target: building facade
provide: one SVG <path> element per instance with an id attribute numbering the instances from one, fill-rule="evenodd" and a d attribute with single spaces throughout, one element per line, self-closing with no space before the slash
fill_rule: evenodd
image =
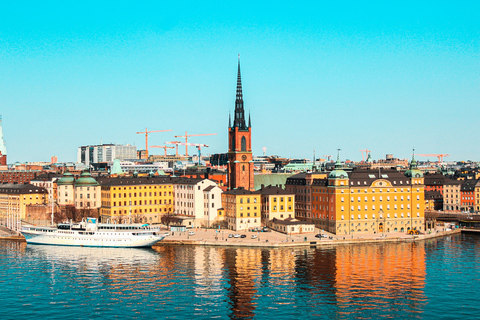
<path id="1" fill-rule="evenodd" d="M 229 131 L 228 135 L 229 139 L 228 164 L 227 163 L 228 177 L 228 189 L 232 190 L 234 189 L 241 188 L 252 191 L 254 190 L 254 166 L 252 153 L 251 136 L 251 122 L 249 117 L 248 125 L 246 124 L 243 100 L 240 66 L 240 61 L 238 61 L 238 70 L 236 96 L 234 116 L 234 121 L 232 126 L 230 117 L 229 122 Z"/>
<path id="2" fill-rule="evenodd" d="M 4 184 L 0 186 L 0 215 L 2 216 L 2 220 L 5 220 L 7 216 L 12 215 L 21 219 L 26 219 L 26 207 L 32 205 L 41 205 L 46 203 L 48 194 L 46 189 L 29 184 Z"/>
<path id="3" fill-rule="evenodd" d="M 259 193 L 241 189 L 235 189 L 233 190 L 228 190 L 222 194 L 222 203 L 225 213 L 228 229 L 236 231 L 247 230 L 258 228 L 261 226 L 261 196 Z"/>
<path id="4" fill-rule="evenodd" d="M 329 173 L 327 178 L 317 179 L 312 175 L 301 178 L 290 177 L 287 181 L 287 191 L 301 190 L 295 186 L 304 185 L 301 195 L 311 200 L 311 211 L 306 211 L 306 217 L 298 214 L 296 218 L 313 222 L 317 227 L 336 234 L 350 235 L 366 233 L 406 232 L 412 229 L 422 231 L 424 222 L 424 209 L 425 205 L 424 194 L 423 174 L 417 167 L 415 159 L 413 159 L 409 169 L 403 174 L 396 170 L 369 170 L 359 169 L 346 173 L 338 158 L 334 170 Z M 303 182 L 293 180 L 304 180 Z"/>
<path id="5" fill-rule="evenodd" d="M 78 148 L 77 155 L 77 162 L 82 163 L 88 166 L 92 163 L 103 163 L 112 162 L 116 159 L 123 160 L 131 160 L 137 158 L 137 151 L 136 146 L 128 145 L 101 144 L 103 145 L 98 145 L 82 146 Z"/>
<path id="6" fill-rule="evenodd" d="M 222 207 L 221 196 L 221 190 L 214 181 L 207 179 L 174 178 L 175 210 L 176 215 L 195 217 L 195 227 L 209 226 L 216 220 L 217 214 L 217 210 Z"/>
<path id="7" fill-rule="evenodd" d="M 101 202 L 100 215 L 101 221 L 107 221 L 121 223 L 139 222 L 148 223 L 160 223 L 163 215 L 169 214 L 173 214 L 174 208 L 174 188 L 172 178 L 166 177 L 118 177 L 116 178 L 100 178 L 99 182 L 101 186 Z"/>
<path id="8" fill-rule="evenodd" d="M 263 187 L 255 192 L 261 195 L 261 218 L 262 226 L 271 227 L 269 222 L 275 219 L 280 220 L 291 219 L 295 219 L 295 194 L 291 192 L 288 192 L 278 187 L 272 186 L 266 186 L 268 187 Z"/>

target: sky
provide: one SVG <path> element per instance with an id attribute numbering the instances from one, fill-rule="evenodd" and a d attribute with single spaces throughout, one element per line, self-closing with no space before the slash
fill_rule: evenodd
<path id="1" fill-rule="evenodd" d="M 266 154 L 292 158 L 313 158 L 313 151 L 319 157 L 336 154 L 339 147 L 341 159 L 362 160 L 361 149 L 369 149 L 374 159 L 384 158 L 387 153 L 399 158 L 410 158 L 414 147 L 417 154 L 451 154 L 446 160 L 480 160 L 478 121 L 480 117 L 480 1 L 241 1 L 237 2 L 221 1 L 0 1 L 0 111 L 9 162 L 49 161 L 51 156 L 57 156 L 59 161 L 75 161 L 78 146 L 104 143 L 133 144 L 144 150 L 145 136 L 135 133 L 144 130 L 173 130 L 149 135 L 149 145 L 160 145 L 175 139 L 173 135 L 214 133 L 218 135 L 193 137 L 188 142 L 208 144 L 203 154 L 227 152 L 228 114 L 234 110 L 238 53 L 240 54 L 245 108 L 252 118 L 252 142 L 254 155 Z M 164 154 L 162 149 L 151 149 L 150 153 Z M 422 161 L 435 158 L 417 157 Z"/>

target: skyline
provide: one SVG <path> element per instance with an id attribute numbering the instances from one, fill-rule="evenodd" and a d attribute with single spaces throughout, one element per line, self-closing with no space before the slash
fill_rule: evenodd
<path id="1" fill-rule="evenodd" d="M 262 147 L 267 147 L 267 155 L 312 159 L 314 148 L 318 157 L 328 154 L 335 157 L 337 148 L 341 148 L 340 159 L 361 160 L 360 149 L 370 149 L 374 159 L 384 158 L 387 153 L 399 158 L 411 158 L 412 148 L 418 153 L 447 153 L 452 156 L 444 160 L 480 160 L 478 152 L 466 142 L 478 137 L 475 126 L 480 114 L 480 2 L 420 4 L 411 1 L 388 5 L 378 1 L 366 4 L 301 2 L 295 5 L 283 1 L 273 6 L 246 2 L 232 8 L 223 2 L 204 4 L 184 3 L 169 5 L 153 3 L 131 6 L 126 2 L 68 4 L 51 2 L 47 4 L 3 4 L 0 14 L 0 65 L 5 76 L 0 79 L 0 110 L 9 163 L 31 161 L 49 161 L 51 156 L 57 156 L 60 162 L 75 161 L 78 146 L 104 143 L 135 144 L 139 150 L 144 148 L 144 136 L 135 134 L 143 129 L 174 131 L 149 135 L 149 145 L 161 145 L 183 134 L 218 133 L 214 136 L 190 138 L 189 142 L 209 144 L 202 154 L 225 153 L 228 149 L 228 114 L 234 110 L 238 53 L 240 54 L 246 117 L 251 112 L 253 154 L 262 155 Z M 150 153 L 163 154 L 161 149 L 151 149 Z"/>

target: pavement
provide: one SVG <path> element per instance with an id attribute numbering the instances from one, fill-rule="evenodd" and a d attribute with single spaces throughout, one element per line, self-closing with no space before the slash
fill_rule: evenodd
<path id="1" fill-rule="evenodd" d="M 295 235 L 287 235 L 275 231 L 261 232 L 238 231 L 211 229 L 191 229 L 186 232 L 170 232 L 169 236 L 156 245 L 183 244 L 233 246 L 273 246 L 271 247 L 282 246 L 315 245 L 345 243 L 370 242 L 399 241 L 408 241 L 425 239 L 445 235 L 452 232 L 443 232 L 443 228 L 439 228 L 429 233 L 421 235 L 410 235 L 400 232 L 391 232 L 387 234 L 377 234 L 345 235 L 335 235 L 324 231 L 318 230 L 314 233 Z M 318 238 L 314 236 L 319 233 L 325 234 L 327 238 Z M 235 234 L 245 235 L 245 238 L 233 238 Z M 256 238 L 252 238 L 255 234 Z"/>

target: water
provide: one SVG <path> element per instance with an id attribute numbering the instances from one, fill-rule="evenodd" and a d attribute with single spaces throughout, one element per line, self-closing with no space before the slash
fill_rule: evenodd
<path id="1" fill-rule="evenodd" d="M 31 245 L 12 242 L 0 242 L 0 319 L 23 319 L 37 317 L 52 319 L 138 318 L 205 319 L 251 318 L 302 319 L 314 318 L 335 319 L 395 319 L 416 318 L 423 319 L 478 318 L 480 310 L 480 262 L 480 236 L 459 235 L 415 243 L 351 245 L 325 248 L 275 249 L 224 248 L 179 246 L 150 249 L 83 248 Z"/>

